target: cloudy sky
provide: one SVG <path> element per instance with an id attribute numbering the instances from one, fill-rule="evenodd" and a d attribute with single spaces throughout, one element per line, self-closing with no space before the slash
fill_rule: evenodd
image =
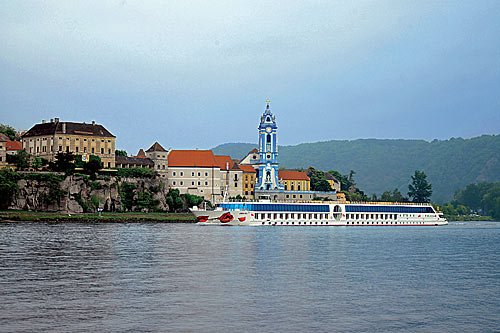
<path id="1" fill-rule="evenodd" d="M 0 122 L 25 130 L 41 120 L 57 117 L 67 121 L 96 121 L 105 125 L 117 138 L 117 146 L 132 153 L 157 141 L 167 148 L 210 148 L 224 142 L 256 142 L 258 120 L 268 98 L 277 117 L 281 144 L 294 144 L 335 139 L 388 138 L 444 139 L 500 133 L 500 1 L 254 1 L 101 1 L 3 1 L 0 5 Z"/>

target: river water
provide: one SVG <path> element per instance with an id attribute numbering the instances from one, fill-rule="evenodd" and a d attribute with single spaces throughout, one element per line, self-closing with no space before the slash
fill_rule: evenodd
<path id="1" fill-rule="evenodd" d="M 307 332 L 499 332 L 500 325 L 500 223 L 484 222 L 457 222 L 443 227 L 226 227 L 184 224 L 126 223 L 104 224 L 50 223 L 0 223 L 0 332 L 71 332 Z"/>

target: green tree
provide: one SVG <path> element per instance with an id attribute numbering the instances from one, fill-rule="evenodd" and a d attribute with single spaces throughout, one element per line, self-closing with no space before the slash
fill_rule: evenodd
<path id="1" fill-rule="evenodd" d="M 84 164 L 83 168 L 86 173 L 90 175 L 92 179 L 95 179 L 97 174 L 100 169 L 102 169 L 103 164 L 99 156 L 91 155 L 90 154 L 89 161 Z"/>
<path id="2" fill-rule="evenodd" d="M 54 161 L 49 163 L 50 168 L 54 171 L 63 172 L 67 174 L 72 174 L 75 168 L 75 155 L 71 152 L 58 152 L 55 157 Z"/>
<path id="3" fill-rule="evenodd" d="M 0 133 L 2 133 L 8 136 L 10 140 L 16 140 L 17 136 L 17 132 L 16 131 L 12 126 L 3 124 L 0 124 Z"/>
<path id="4" fill-rule="evenodd" d="M 323 171 L 317 170 L 313 167 L 309 167 L 307 171 L 307 175 L 309 176 L 310 180 L 310 182 L 311 190 L 316 191 L 323 191 L 325 192 L 332 191 L 332 189 L 325 176 Z"/>
<path id="5" fill-rule="evenodd" d="M 34 157 L 32 163 L 32 167 L 36 170 L 37 170 L 41 168 L 43 164 L 42 158 L 38 157 L 40 156 L 35 156 L 37 157 Z"/>
<path id="6" fill-rule="evenodd" d="M 120 156 L 127 157 L 128 155 L 126 151 L 124 150 L 115 150 L 115 154 L 116 156 Z"/>
<path id="7" fill-rule="evenodd" d="M 16 155 L 15 156 L 15 163 L 17 170 L 27 170 L 30 166 L 30 161 L 31 155 L 28 153 L 27 153 L 25 149 L 18 151 Z"/>
<path id="8" fill-rule="evenodd" d="M 411 198 L 413 202 L 430 202 L 430 198 L 432 194 L 432 184 L 428 183 L 427 179 L 427 175 L 422 171 L 416 170 L 414 174 L 411 178 L 412 181 L 408 188 L 409 188 L 408 196 Z"/>
<path id="9" fill-rule="evenodd" d="M 15 172 L 8 168 L 0 169 L 0 209 L 7 209 L 12 201 L 13 196 L 17 193 L 18 189 L 17 180 L 19 179 L 19 175 Z"/>

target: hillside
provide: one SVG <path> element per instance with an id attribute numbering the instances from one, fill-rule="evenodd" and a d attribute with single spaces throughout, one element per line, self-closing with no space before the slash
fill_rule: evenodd
<path id="1" fill-rule="evenodd" d="M 310 143 L 280 147 L 280 167 L 291 168 L 306 168 L 310 166 L 323 170 L 335 169 L 346 175 L 351 169 L 356 171 L 355 178 L 359 187 L 369 195 L 373 193 L 380 194 L 385 191 L 398 188 L 405 194 L 411 177 L 415 170 L 423 170 L 432 184 L 434 191 L 432 201 L 441 202 L 450 200 L 455 192 L 470 183 L 485 181 L 500 181 L 500 135 L 482 135 L 484 136 L 469 139 L 453 138 L 443 141 L 435 140 L 431 142 L 420 140 L 397 140 L 363 139 L 348 141 L 333 141 Z M 234 158 L 240 158 L 257 145 L 241 143 L 219 145 L 214 149 L 214 153 L 230 155 Z"/>

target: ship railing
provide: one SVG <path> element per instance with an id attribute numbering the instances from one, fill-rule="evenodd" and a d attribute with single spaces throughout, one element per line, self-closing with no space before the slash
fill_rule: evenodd
<path id="1" fill-rule="evenodd" d="M 382 205 L 397 205 L 404 206 L 402 205 L 409 206 L 425 206 L 432 205 L 429 203 L 401 202 L 384 202 L 362 201 L 358 201 L 336 200 L 295 200 L 286 199 L 282 200 L 269 200 L 270 203 L 303 203 L 326 204 L 347 204 Z M 230 201 L 228 202 L 249 203 L 256 203 L 263 202 L 256 199 L 248 199 L 244 201 L 238 200 Z"/>

